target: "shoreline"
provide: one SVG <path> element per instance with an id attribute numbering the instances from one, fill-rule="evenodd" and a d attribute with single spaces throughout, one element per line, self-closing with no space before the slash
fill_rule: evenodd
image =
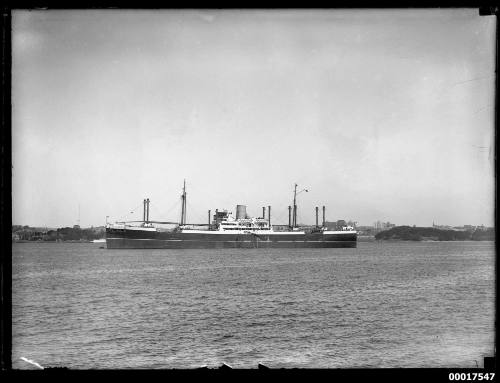
<path id="1" fill-rule="evenodd" d="M 12 241 L 12 243 L 94 243 L 94 242 L 86 240 L 76 240 L 56 241 L 49 241 L 37 240 L 33 241 L 27 240 L 15 240 L 17 241 Z"/>
<path id="2" fill-rule="evenodd" d="M 392 243 L 403 242 L 423 243 L 444 242 L 471 242 L 475 243 L 482 242 L 496 242 L 492 239 L 478 240 L 418 240 L 396 239 L 382 239 L 378 240 L 374 238 L 358 238 L 358 242 L 375 242 L 379 243 L 386 242 Z M 87 243 L 102 244 L 106 242 L 96 242 L 83 240 L 81 241 L 77 240 L 59 241 L 38 241 L 20 240 L 18 241 L 12 241 L 12 243 L 48 243 L 52 244 L 57 243 L 75 243 L 82 244 Z"/>
<path id="3" fill-rule="evenodd" d="M 418 240 L 398 239 L 384 239 L 376 240 L 375 238 L 374 242 L 416 242 L 414 243 L 421 242 L 429 243 L 432 242 L 475 242 L 473 243 L 480 242 L 495 242 L 495 240 L 493 239 L 477 240 Z"/>

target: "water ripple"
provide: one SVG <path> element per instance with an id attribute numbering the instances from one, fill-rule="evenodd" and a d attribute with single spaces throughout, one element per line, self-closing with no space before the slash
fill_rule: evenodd
<path id="1" fill-rule="evenodd" d="M 258 362 L 274 368 L 287 367 L 345 368 L 358 367 L 475 367 L 475 361 L 494 352 L 495 289 L 494 244 L 482 242 L 436 243 L 359 243 L 358 249 L 299 249 L 267 250 L 243 249 L 214 251 L 192 250 L 107 251 L 90 244 L 70 244 L 26 243 L 13 245 L 13 364 L 15 368 L 31 368 L 19 358 L 25 357 L 43 365 L 83 368 L 195 368 L 202 365 L 217 366 L 224 362 L 239 368 L 256 368 Z"/>

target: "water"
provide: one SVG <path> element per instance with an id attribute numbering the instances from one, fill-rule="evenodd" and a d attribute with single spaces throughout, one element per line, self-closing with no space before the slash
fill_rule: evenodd
<path id="1" fill-rule="evenodd" d="M 357 249 L 266 249 L 204 250 L 99 250 L 99 244 L 60 243 L 13 243 L 12 308 L 13 343 L 12 358 L 14 368 L 34 368 L 19 358 L 24 357 L 46 366 L 64 366 L 75 369 L 140 368 L 194 368 L 204 365 L 215 367 L 224 362 L 235 368 L 256 368 L 259 362 L 273 368 L 430 367 L 474 367 L 483 365 L 483 357 L 494 355 L 495 246 L 493 242 L 406 242 L 392 243 L 360 242 Z"/>

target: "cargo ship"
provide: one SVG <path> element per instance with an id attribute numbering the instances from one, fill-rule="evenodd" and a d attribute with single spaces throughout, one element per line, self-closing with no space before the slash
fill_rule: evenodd
<path id="1" fill-rule="evenodd" d="M 323 206 L 323 224 L 318 226 L 318 207 L 316 207 L 316 226 L 297 226 L 297 208 L 296 199 L 298 192 L 295 183 L 293 206 L 288 206 L 288 225 L 271 225 L 271 205 L 267 209 L 263 207 L 262 217 L 251 217 L 247 214 L 245 205 L 237 205 L 235 215 L 226 210 L 216 210 L 212 217 L 209 209 L 207 223 L 199 224 L 187 224 L 186 219 L 186 188 L 185 180 L 181 197 L 182 204 L 180 222 L 156 221 L 149 220 L 149 199 L 143 200 L 143 221 L 137 221 L 117 222 L 106 226 L 106 245 L 108 249 L 186 249 L 190 248 L 201 249 L 244 248 L 354 248 L 357 244 L 357 231 L 352 227 L 347 225 L 330 231 L 325 224 L 325 206 Z M 176 225 L 173 229 L 164 228 L 159 225 Z"/>

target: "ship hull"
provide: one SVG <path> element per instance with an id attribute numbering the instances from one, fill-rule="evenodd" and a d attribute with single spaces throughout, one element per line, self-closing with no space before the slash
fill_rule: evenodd
<path id="1" fill-rule="evenodd" d="M 202 233 L 194 233 L 178 232 L 180 233 L 146 231 L 119 229 L 112 229 L 108 228 L 106 242 L 108 249 L 213 249 L 236 248 L 355 248 L 357 244 L 357 236 L 356 232 L 316 233 L 305 234 L 291 233 L 258 234 L 248 234 Z"/>

